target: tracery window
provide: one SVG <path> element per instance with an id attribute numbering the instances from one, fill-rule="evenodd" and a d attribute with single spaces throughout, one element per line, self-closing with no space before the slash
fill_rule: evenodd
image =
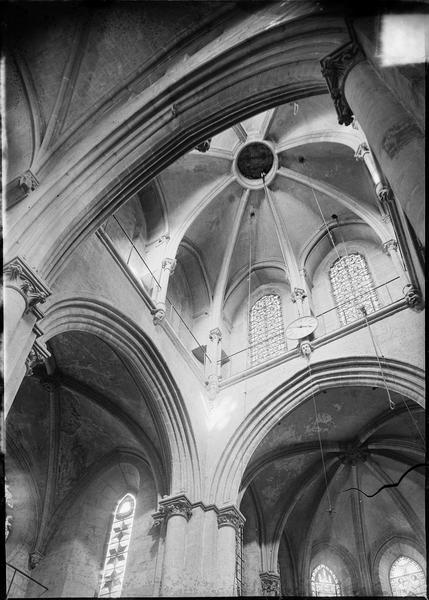
<path id="1" fill-rule="evenodd" d="M 357 252 L 343 257 L 336 260 L 330 270 L 330 276 L 332 291 L 337 307 L 339 318 L 342 325 L 348 324 L 362 317 L 363 315 L 360 309 L 363 305 L 367 314 L 377 311 L 379 307 L 379 301 L 374 286 L 365 258 Z"/>
<path id="2" fill-rule="evenodd" d="M 395 560 L 390 570 L 389 579 L 393 596 L 426 596 L 426 587 L 425 576 L 422 569 L 419 564 L 410 558 L 405 556 L 401 556 Z"/>
<path id="3" fill-rule="evenodd" d="M 271 357 L 278 355 L 286 351 L 286 346 L 280 296 L 276 294 L 267 294 L 258 300 L 251 308 L 249 318 L 249 327 L 250 349 L 251 364 L 256 364 L 264 361 Z"/>
<path id="4" fill-rule="evenodd" d="M 127 557 L 133 522 L 135 509 L 135 498 L 130 494 L 126 494 L 118 503 L 115 511 L 106 554 L 102 580 L 100 588 L 99 597 L 120 597 L 124 577 Z"/>
<path id="5" fill-rule="evenodd" d="M 313 596 L 341 596 L 341 590 L 339 582 L 332 570 L 324 564 L 319 564 L 313 571 L 311 577 L 311 587 Z"/>

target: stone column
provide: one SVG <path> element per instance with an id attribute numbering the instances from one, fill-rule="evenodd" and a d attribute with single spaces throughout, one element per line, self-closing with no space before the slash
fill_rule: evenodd
<path id="1" fill-rule="evenodd" d="M 425 147 L 423 134 L 415 122 L 390 92 L 373 67 L 369 64 L 356 42 L 349 42 L 321 60 L 322 72 L 325 77 L 338 114 L 340 124 L 349 125 L 355 117 L 359 123 L 379 164 L 393 191 L 413 226 L 420 240 L 424 242 L 424 215 Z"/>
<path id="2" fill-rule="evenodd" d="M 424 274 L 419 267 L 419 262 L 413 242 L 410 238 L 410 233 L 401 208 L 397 206 L 394 195 L 387 185 L 382 184 L 378 186 L 377 194 L 384 211 L 389 214 L 397 236 L 402 254 L 402 261 L 399 256 L 399 248 L 396 243 L 395 252 L 390 252 L 392 259 L 399 261 L 402 270 L 401 279 L 404 285 L 404 295 L 409 307 L 417 311 L 423 310 L 424 302 L 422 291 L 424 288 Z M 389 241 L 385 243 L 393 250 L 393 246 Z M 406 273 L 402 268 L 405 267 Z"/>
<path id="3" fill-rule="evenodd" d="M 162 267 L 158 287 L 155 283 L 156 290 L 155 297 L 155 308 L 153 312 L 153 321 L 155 325 L 159 324 L 165 317 L 166 311 L 166 301 L 168 285 L 170 276 L 173 274 L 176 266 L 176 259 L 166 258 L 162 262 Z"/>
<path id="4" fill-rule="evenodd" d="M 236 581 L 236 542 L 239 531 L 243 526 L 245 521 L 244 517 L 236 507 L 232 506 L 220 510 L 217 518 L 218 522 L 217 566 L 217 574 L 218 580 L 217 595 L 222 596 L 232 596 L 236 595 L 235 583 Z"/>
<path id="5" fill-rule="evenodd" d="M 4 320 L 5 328 L 4 345 L 5 367 L 5 394 L 4 413 L 5 419 L 7 415 L 25 372 L 25 361 L 35 340 L 42 332 L 36 323 L 44 316 L 38 305 L 44 302 L 50 294 L 48 287 L 26 262 L 22 257 L 16 257 L 4 266 Z"/>
<path id="6" fill-rule="evenodd" d="M 264 572 L 260 574 L 262 593 L 263 597 L 276 596 L 281 596 L 280 585 L 280 575 L 276 573 L 268 572 Z"/>
<path id="7" fill-rule="evenodd" d="M 160 511 L 153 516 L 156 522 L 163 521 L 166 528 L 163 565 L 161 584 L 161 596 L 180 596 L 182 591 L 183 583 L 182 579 L 185 563 L 185 548 L 187 523 L 192 515 L 192 505 L 185 495 L 181 495 L 164 499 L 160 501 Z"/>
<path id="8" fill-rule="evenodd" d="M 221 367 L 220 363 L 221 355 L 221 346 L 222 332 L 218 327 L 210 331 L 209 336 L 209 341 L 207 345 L 207 357 L 205 365 L 206 375 L 206 382 L 210 398 L 212 399 L 216 396 L 219 387 L 220 371 Z"/>

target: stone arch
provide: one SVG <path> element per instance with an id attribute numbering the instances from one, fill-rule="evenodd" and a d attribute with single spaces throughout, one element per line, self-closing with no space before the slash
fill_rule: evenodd
<path id="1" fill-rule="evenodd" d="M 311 597 L 311 573 L 315 565 L 315 559 L 322 553 L 327 552 L 334 557 L 338 557 L 340 564 L 343 563 L 343 573 L 339 573 L 337 568 L 335 573 L 338 578 L 341 588 L 342 595 L 348 595 L 352 592 L 354 592 L 360 588 L 359 581 L 359 570 L 357 565 L 355 559 L 347 549 L 340 544 L 322 541 L 313 545 L 308 555 L 307 559 L 302 566 L 301 578 L 304 583 L 304 587 L 303 592 Z M 344 571 L 348 572 L 349 577 L 351 581 L 351 589 L 345 589 L 344 584 Z"/>
<path id="2" fill-rule="evenodd" d="M 400 554 L 408 556 L 419 564 L 422 568 L 426 576 L 427 573 L 427 567 L 424 559 L 425 551 L 416 540 L 408 536 L 402 535 L 394 535 L 386 539 L 380 540 L 374 545 L 373 552 L 373 557 L 371 566 L 372 570 L 372 578 L 374 582 L 375 593 L 385 596 L 387 591 L 390 595 L 390 587 L 389 574 L 391 563 L 393 563 L 393 559 L 389 561 L 388 556 L 389 552 L 397 552 L 398 557 Z"/>
<path id="3" fill-rule="evenodd" d="M 145 392 L 147 401 L 151 406 L 165 453 L 162 466 L 166 475 L 161 475 L 154 460 L 150 461 L 161 494 L 174 493 L 185 490 L 191 497 L 198 496 L 200 488 L 200 469 L 196 445 L 188 414 L 179 390 L 167 366 L 148 336 L 126 317 L 108 303 L 93 299 L 73 298 L 56 301 L 49 309 L 44 320 L 44 342 L 58 334 L 73 330 L 92 333 L 114 347 L 127 362 L 137 380 Z"/>
<path id="4" fill-rule="evenodd" d="M 240 120 L 284 102 L 326 92 L 326 84 L 321 74 L 320 59 L 348 40 L 343 18 L 333 17 L 321 19 L 305 6 L 296 17 L 288 15 L 266 28 L 258 18 L 246 30 L 244 40 L 242 23 L 239 37 L 230 36 L 207 64 L 205 47 L 186 63 L 185 71 L 175 81 L 170 75 L 158 85 L 156 91 L 149 89 L 132 100 L 112 111 L 107 120 L 95 124 L 90 134 L 93 142 L 88 145 L 88 138 L 76 136 L 72 145 L 61 157 L 55 152 L 44 165 L 40 176 L 41 186 L 32 194 L 28 214 L 18 216 L 10 231 L 10 255 L 18 251 L 30 256 L 35 267 L 49 280 L 53 279 L 57 270 L 79 242 L 92 232 L 123 203 L 168 165 L 195 145 Z M 39 239 L 49 240 L 46 244 L 34 243 Z M 21 241 L 19 249 L 14 243 Z"/>
<path id="5" fill-rule="evenodd" d="M 376 357 L 361 357 L 357 356 L 340 359 L 335 359 L 318 362 L 311 366 L 311 376 L 307 368 L 302 370 L 290 379 L 279 386 L 263 399 L 245 419 L 237 429 L 227 445 L 217 465 L 210 490 L 210 500 L 220 506 L 233 499 L 239 504 L 241 497 L 240 486 L 245 469 L 258 445 L 277 422 L 302 403 L 312 394 L 333 387 L 354 386 L 357 382 L 362 386 L 383 386 L 385 381 L 389 389 L 406 396 L 424 407 L 424 375 L 420 369 L 399 361 L 385 358 L 383 360 L 384 380 L 379 369 Z"/>

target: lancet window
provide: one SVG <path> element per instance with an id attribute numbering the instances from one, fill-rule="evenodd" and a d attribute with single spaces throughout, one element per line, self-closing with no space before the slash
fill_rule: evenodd
<path id="1" fill-rule="evenodd" d="M 330 568 L 323 564 L 319 564 L 313 571 L 311 577 L 311 587 L 313 596 L 341 596 L 341 589 L 340 584 L 336 576 Z"/>
<path id="2" fill-rule="evenodd" d="M 426 596 L 426 585 L 424 572 L 418 563 L 410 558 L 405 556 L 401 556 L 395 560 L 391 567 L 389 575 L 390 584 L 393 596 Z"/>
<path id="3" fill-rule="evenodd" d="M 252 365 L 262 362 L 274 356 L 281 354 L 287 350 L 286 346 L 280 296 L 276 294 L 267 294 L 260 298 L 252 307 L 250 311 L 249 320 L 250 356 Z"/>
<path id="4" fill-rule="evenodd" d="M 340 321 L 342 325 L 348 324 L 364 316 L 360 307 L 364 307 L 367 315 L 379 309 L 379 300 L 365 259 L 360 253 L 353 253 L 336 260 L 330 270 L 330 278 L 333 296 L 336 304 Z"/>
<path id="5" fill-rule="evenodd" d="M 129 546 L 135 510 L 135 498 L 130 494 L 126 494 L 118 503 L 114 515 L 105 560 L 101 585 L 100 588 L 99 597 L 120 597 L 124 577 Z"/>

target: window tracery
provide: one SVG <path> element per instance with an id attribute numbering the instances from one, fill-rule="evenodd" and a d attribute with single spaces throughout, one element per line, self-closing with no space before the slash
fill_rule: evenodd
<path id="1" fill-rule="evenodd" d="M 335 261 L 330 270 L 330 278 L 332 291 L 337 307 L 339 318 L 342 325 L 346 325 L 362 317 L 361 307 L 365 308 L 367 315 L 374 312 L 380 308 L 378 297 L 365 259 L 360 253 L 354 253 L 342 257 Z"/>
<path id="2" fill-rule="evenodd" d="M 341 589 L 340 584 L 336 576 L 330 568 L 323 564 L 316 566 L 311 575 L 311 587 L 313 596 L 341 596 Z"/>
<path id="3" fill-rule="evenodd" d="M 249 320 L 250 356 L 252 365 L 257 364 L 286 351 L 286 346 L 280 296 L 276 294 L 266 294 L 254 303 L 250 311 Z"/>
<path id="4" fill-rule="evenodd" d="M 130 540 L 135 510 L 135 498 L 130 494 L 126 494 L 118 503 L 114 514 L 109 541 L 107 548 L 99 597 L 116 597 L 120 596 L 125 572 L 126 563 Z"/>
<path id="5" fill-rule="evenodd" d="M 400 556 L 395 560 L 390 569 L 389 578 L 391 588 L 393 596 L 426 596 L 426 587 L 425 576 L 422 569 L 418 563 L 410 558 L 405 556 Z"/>

